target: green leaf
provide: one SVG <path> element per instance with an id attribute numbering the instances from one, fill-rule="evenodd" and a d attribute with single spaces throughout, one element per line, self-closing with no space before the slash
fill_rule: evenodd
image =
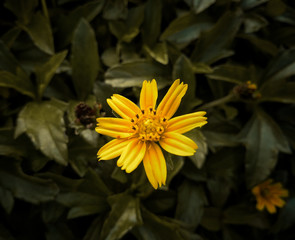
<path id="1" fill-rule="evenodd" d="M 15 132 L 15 137 L 17 137 L 21 134 L 25 132 L 31 139 L 36 148 L 41 150 L 47 157 L 54 160 L 63 165 L 67 165 L 67 146 L 68 138 L 65 134 L 65 126 L 63 117 L 64 113 L 65 107 L 64 105 L 56 101 L 48 101 L 44 102 L 31 102 L 27 103 L 20 113 L 17 120 L 17 126 Z"/>
<path id="2" fill-rule="evenodd" d="M 243 9 L 244 9 L 248 10 L 264 3 L 270 1 L 268 0 L 243 0 L 241 5 Z"/>
<path id="3" fill-rule="evenodd" d="M 270 224 L 268 219 L 267 216 L 260 212 L 254 209 L 247 205 L 241 204 L 239 205 L 235 205 L 230 207 L 223 212 L 223 223 L 229 224 L 240 225 L 247 225 L 262 229 L 266 229 L 269 228 Z"/>
<path id="4" fill-rule="evenodd" d="M 13 159 L 6 159 L 0 159 L 0 186 L 4 189 L 11 192 L 15 197 L 36 204 L 48 201 L 53 200 L 58 192 L 58 187 L 50 180 L 46 180 L 28 175 L 23 172 L 18 161 Z"/>
<path id="5" fill-rule="evenodd" d="M 95 240 L 99 239 L 103 222 L 102 217 L 100 214 L 94 221 L 93 220 L 90 226 L 87 230 L 87 232 L 84 237 L 83 240 Z"/>
<path id="6" fill-rule="evenodd" d="M 208 148 L 205 136 L 202 133 L 199 129 L 194 129 L 189 132 L 184 134 L 188 137 L 194 141 L 198 146 L 198 148 L 193 156 L 189 156 L 189 157 L 197 168 L 201 169 L 204 163 L 205 163 L 206 157 L 208 153 Z"/>
<path id="7" fill-rule="evenodd" d="M 12 54 L 7 47 L 3 42 L 4 41 L 0 40 L 0 60 L 1 58 L 0 65 L 0 70 L 5 70 L 7 71 L 15 74 L 17 70 L 19 67 L 18 61 L 16 59 Z"/>
<path id="8" fill-rule="evenodd" d="M 168 52 L 166 44 L 166 42 L 160 42 L 162 43 L 157 43 L 152 47 L 151 48 L 146 45 L 143 46 L 144 48 L 150 56 L 158 62 L 165 65 L 168 64 L 169 59 L 168 58 Z"/>
<path id="9" fill-rule="evenodd" d="M 142 219 L 140 211 L 140 204 L 139 199 L 125 193 L 120 194 L 109 197 L 109 201 L 112 209 L 108 217 L 104 222 L 101 234 L 101 239 L 110 240 L 115 239 L 119 239 L 122 237 L 135 226 L 142 224 Z"/>
<path id="10" fill-rule="evenodd" d="M 104 8 L 103 17 L 108 20 L 114 20 L 121 19 L 125 19 L 127 16 L 128 11 L 127 6 L 127 1 L 115 0 L 111 0 L 113 1 L 106 1 L 105 7 Z"/>
<path id="11" fill-rule="evenodd" d="M 12 194 L 11 191 L 7 190 L 8 189 L 2 188 L 0 185 L 0 202 L 7 214 L 10 214 L 13 208 L 14 204 L 14 199 Z"/>
<path id="12" fill-rule="evenodd" d="M 241 22 L 241 12 L 226 12 L 210 30 L 202 34 L 199 39 L 192 54 L 192 62 L 204 62 L 208 64 L 211 64 L 225 57 L 232 55 L 233 53 L 229 48 L 232 41 L 236 34 L 239 29 Z"/>
<path id="13" fill-rule="evenodd" d="M 160 240 L 164 239 L 175 240 L 184 240 L 188 239 L 197 240 L 201 240 L 198 235 L 193 235 L 188 233 L 186 229 L 182 228 L 181 223 L 177 220 L 165 217 L 161 217 L 154 214 L 148 211 L 144 208 L 142 208 L 142 213 L 144 221 L 144 225 L 137 226 L 134 232 L 135 232 L 138 239 L 149 240 L 149 239 Z"/>
<path id="14" fill-rule="evenodd" d="M 71 42 L 73 35 L 75 29 L 82 18 L 86 19 L 90 23 L 102 10 L 105 3 L 105 0 L 97 0 L 95 1 L 90 1 L 83 5 L 81 5 L 71 12 L 66 16 L 61 15 L 58 21 L 58 27 L 55 39 L 59 48 L 63 48 L 67 46 Z"/>
<path id="15" fill-rule="evenodd" d="M 284 207 L 280 211 L 276 222 L 272 229 L 273 232 L 276 233 L 283 231 L 295 225 L 295 198 L 290 198 L 292 199 L 289 199 Z"/>
<path id="16" fill-rule="evenodd" d="M 154 0 L 148 0 L 145 6 L 144 20 L 143 22 L 142 31 L 142 35 L 144 43 L 149 46 L 153 46 L 156 43 L 159 36 L 160 35 L 162 18 L 162 1 Z"/>
<path id="17" fill-rule="evenodd" d="M 221 229 L 222 223 L 222 213 L 220 209 L 219 208 L 209 207 L 204 209 L 204 213 L 202 219 L 200 223 L 200 225 L 210 231 L 218 231 Z"/>
<path id="18" fill-rule="evenodd" d="M 173 67 L 173 71 L 172 76 L 173 79 L 179 79 L 185 83 L 189 86 L 185 96 L 184 98 L 186 98 L 190 101 L 194 99 L 195 99 L 196 83 L 195 75 L 193 69 L 193 67 L 189 59 L 184 55 L 180 55 L 178 59 L 176 61 Z"/>
<path id="19" fill-rule="evenodd" d="M 52 56 L 49 60 L 40 66 L 37 66 L 35 70 L 38 86 L 38 95 L 40 99 L 43 95 L 44 91 L 50 82 L 56 72 L 56 71 L 66 56 L 67 55 L 67 51 L 66 50 L 64 51 Z"/>
<path id="20" fill-rule="evenodd" d="M 36 46 L 43 51 L 51 55 L 54 54 L 54 45 L 52 32 L 50 23 L 48 18 L 44 16 L 39 12 L 35 13 L 37 14 L 34 14 L 29 24 L 28 25 L 24 25 L 20 24 L 20 27 L 27 32 L 33 41 Z"/>
<path id="21" fill-rule="evenodd" d="M 95 34 L 93 30 L 87 21 L 83 19 L 81 19 L 74 33 L 72 44 L 72 54 L 71 58 L 72 68 L 72 77 L 76 92 L 80 99 L 84 99 L 91 93 L 93 88 L 94 82 L 97 76 L 99 68 L 99 60 L 97 43 L 95 38 Z"/>
<path id="22" fill-rule="evenodd" d="M 0 85 L 1 87 L 5 87 L 12 88 L 21 93 L 30 97 L 34 99 L 35 97 L 34 88 L 28 76 L 18 76 L 6 71 L 0 71 Z"/>
<path id="23" fill-rule="evenodd" d="M 227 64 L 222 64 L 224 65 L 219 65 L 212 70 L 214 71 L 206 76 L 211 79 L 224 81 L 236 84 L 247 83 L 245 82 L 250 81 L 255 82 L 255 73 L 253 67 L 247 67 L 239 65 Z"/>
<path id="24" fill-rule="evenodd" d="M 280 128 L 266 113 L 259 109 L 257 109 L 254 115 L 241 131 L 239 135 L 239 141 L 245 144 L 246 148 L 245 164 L 246 172 L 246 182 L 248 187 L 250 188 L 266 179 L 271 173 L 276 164 L 278 156 L 279 151 L 287 153 L 290 153 L 290 150 L 288 142 Z"/>
<path id="25" fill-rule="evenodd" d="M 185 0 L 185 1 L 193 10 L 196 14 L 197 14 L 203 11 L 210 6 L 215 3 L 215 0 Z"/>
<path id="26" fill-rule="evenodd" d="M 15 41 L 18 37 L 22 31 L 19 27 L 16 27 L 12 28 L 6 32 L 6 33 L 1 36 L 1 39 L 8 48 L 11 48 Z"/>
<path id="27" fill-rule="evenodd" d="M 30 20 L 31 17 L 34 10 L 38 5 L 39 0 L 6 0 L 4 6 L 14 13 L 15 15 L 19 20 L 19 21 L 25 23 L 23 24 L 27 24 Z"/>
<path id="28" fill-rule="evenodd" d="M 265 71 L 263 78 L 262 76 L 262 80 L 266 83 L 270 81 L 277 81 L 291 76 L 295 74 L 295 49 L 290 49 L 280 53 L 268 66 Z"/>
<path id="29" fill-rule="evenodd" d="M 258 31 L 264 27 L 268 24 L 268 22 L 265 18 L 258 14 L 254 13 L 250 13 L 246 15 L 244 19 L 244 25 L 245 29 L 244 32 L 247 33 L 253 33 Z"/>
<path id="30" fill-rule="evenodd" d="M 138 34 L 140 32 L 139 28 L 143 21 L 144 17 L 144 8 L 143 6 L 139 6 L 131 9 L 128 11 L 128 15 L 126 20 L 122 21 L 123 20 L 111 21 L 109 23 L 110 31 L 117 37 L 119 41 L 123 41 L 128 43 L 132 41 Z"/>
<path id="31" fill-rule="evenodd" d="M 108 205 L 105 197 L 95 196 L 95 195 L 79 192 L 70 192 L 66 193 L 63 193 L 59 194 L 56 201 L 64 205 L 71 208 L 69 212 L 67 217 L 70 219 L 79 217 L 84 216 L 100 213 L 108 209 Z"/>
<path id="32" fill-rule="evenodd" d="M 270 101 L 286 103 L 294 103 L 295 101 L 295 93 L 294 95 L 295 89 L 295 83 L 293 82 L 279 81 L 274 83 L 272 82 L 267 82 L 264 86 L 264 87 L 260 92 L 262 97 L 261 97 L 260 101 Z"/>
<path id="33" fill-rule="evenodd" d="M 178 202 L 175 215 L 176 219 L 180 220 L 184 222 L 190 226 L 190 227 L 195 228 L 198 226 L 202 218 L 204 210 L 204 207 L 207 203 L 207 199 L 204 191 L 202 187 L 196 185 L 189 181 L 184 181 L 184 183 L 179 187 L 178 192 Z"/>
<path id="34" fill-rule="evenodd" d="M 172 42 L 181 46 L 185 46 L 192 41 L 196 39 L 200 36 L 201 32 L 208 30 L 212 25 L 212 20 L 206 16 L 202 15 L 197 15 L 190 12 L 182 15 L 172 21 L 169 25 L 164 31 L 160 37 L 161 40 L 167 40 Z"/>
<path id="35" fill-rule="evenodd" d="M 115 87 L 119 87 L 123 88 L 128 87 L 135 87 L 133 86 L 141 87 L 143 80 L 149 80 L 156 79 L 158 84 L 159 89 L 169 85 L 169 81 L 167 81 L 169 75 L 169 71 L 168 67 L 155 63 L 143 60 L 140 61 L 130 62 L 121 64 L 108 69 L 105 74 L 105 82 Z"/>
<path id="36" fill-rule="evenodd" d="M 275 44 L 268 40 L 256 37 L 257 36 L 246 34 L 240 34 L 239 37 L 240 38 L 244 39 L 248 41 L 258 50 L 269 55 L 274 56 L 277 54 L 278 50 L 278 49 Z"/>

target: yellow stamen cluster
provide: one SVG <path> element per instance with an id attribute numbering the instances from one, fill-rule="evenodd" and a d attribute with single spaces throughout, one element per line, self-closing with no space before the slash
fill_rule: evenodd
<path id="1" fill-rule="evenodd" d="M 132 129 L 137 136 L 141 141 L 159 141 L 160 139 L 162 134 L 164 133 L 167 122 L 166 118 L 160 117 L 157 113 L 155 109 L 151 108 L 147 109 L 149 110 L 141 110 L 141 114 L 136 114 L 135 118 L 132 118 L 131 121 L 133 124 Z"/>

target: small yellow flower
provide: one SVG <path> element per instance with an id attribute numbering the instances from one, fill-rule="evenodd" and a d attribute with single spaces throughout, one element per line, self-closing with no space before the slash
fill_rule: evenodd
<path id="1" fill-rule="evenodd" d="M 128 99 L 115 93 L 107 102 L 112 109 L 123 118 L 111 118 L 105 117 L 96 119 L 98 123 L 96 129 L 98 133 L 106 135 L 115 138 L 103 146 L 97 153 L 99 160 L 108 160 L 120 156 L 117 162 L 117 166 L 129 173 L 136 169 L 143 160 L 144 168 L 148 179 L 156 190 L 159 186 L 165 185 L 167 173 L 166 162 L 160 146 L 166 151 L 179 156 L 189 156 L 193 155 L 198 147 L 195 142 L 182 134 L 191 130 L 197 127 L 201 127 L 207 123 L 205 116 L 206 112 L 202 111 L 171 118 L 177 110 L 183 97 L 187 90 L 187 84 L 180 83 L 178 78 L 172 85 L 156 109 L 156 103 L 158 95 L 157 84 L 155 80 L 149 81 L 144 81 L 140 95 L 140 108 Z"/>
<path id="2" fill-rule="evenodd" d="M 281 183 L 270 184 L 272 183 L 272 179 L 270 179 L 256 186 L 252 189 L 252 192 L 255 196 L 257 201 L 256 208 L 261 211 L 266 207 L 267 211 L 272 214 L 276 212 L 276 206 L 278 207 L 282 207 L 285 205 L 285 201 L 280 198 L 289 196 L 288 195 L 288 190 L 287 190 L 283 188 Z"/>

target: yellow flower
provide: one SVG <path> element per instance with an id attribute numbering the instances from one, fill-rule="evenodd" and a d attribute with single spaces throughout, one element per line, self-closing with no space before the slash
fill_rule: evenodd
<path id="1" fill-rule="evenodd" d="M 140 108 L 128 99 L 115 93 L 107 102 L 112 109 L 123 118 L 111 118 L 105 117 L 96 119 L 98 123 L 96 129 L 98 133 L 106 135 L 115 138 L 115 139 L 104 145 L 97 153 L 99 160 L 108 160 L 120 156 L 117 162 L 117 166 L 129 173 L 136 169 L 143 160 L 144 168 L 148 179 L 156 190 L 159 186 L 165 185 L 167 173 L 166 162 L 160 146 L 166 151 L 179 156 L 189 156 L 193 155 L 198 147 L 195 142 L 182 134 L 191 130 L 197 127 L 201 127 L 207 123 L 205 116 L 206 112 L 202 111 L 171 118 L 177 110 L 183 97 L 187 90 L 187 84 L 180 83 L 178 78 L 172 85 L 156 109 L 156 103 L 158 95 L 157 84 L 155 80 L 149 81 L 144 81 L 140 95 Z"/>
<path id="2" fill-rule="evenodd" d="M 272 183 L 272 179 L 270 179 L 256 186 L 252 189 L 252 193 L 255 195 L 257 202 L 256 208 L 261 211 L 266 207 L 267 211 L 270 213 L 275 213 L 276 211 L 276 206 L 278 207 L 282 207 L 285 205 L 285 201 L 280 198 L 289 196 L 288 195 L 288 190 L 287 190 L 283 188 L 281 183 L 270 184 Z"/>

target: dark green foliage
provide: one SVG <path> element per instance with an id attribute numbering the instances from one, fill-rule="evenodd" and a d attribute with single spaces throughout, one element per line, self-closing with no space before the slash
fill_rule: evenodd
<path id="1" fill-rule="evenodd" d="M 146 240 L 154 239 L 191 240 L 222 239 L 226 240 L 261 239 L 294 239 L 295 211 L 295 159 L 293 153 L 295 149 L 294 135 L 295 99 L 295 3 L 290 0 L 53 0 L 5 0 L 0 3 L 0 191 L 0 239 L 19 240 L 33 239 L 60 240 L 72 239 L 95 240 L 133 239 Z M 142 80 L 157 79 L 160 100 L 172 82 L 178 78 L 189 85 L 188 91 L 175 115 L 185 114 L 201 110 L 207 111 L 208 123 L 201 129 L 196 129 L 186 134 L 198 144 L 199 148 L 194 156 L 186 157 L 174 156 L 165 152 L 168 172 L 167 185 L 155 191 L 147 180 L 142 164 L 130 175 L 117 168 L 115 160 L 97 162 L 96 152 L 111 139 L 94 132 L 95 117 L 113 115 L 105 100 L 115 93 L 119 93 L 138 103 Z M 251 191 L 252 187 L 269 178 L 281 183 L 290 193 L 285 206 L 275 214 L 257 211 L 255 198 Z"/>

